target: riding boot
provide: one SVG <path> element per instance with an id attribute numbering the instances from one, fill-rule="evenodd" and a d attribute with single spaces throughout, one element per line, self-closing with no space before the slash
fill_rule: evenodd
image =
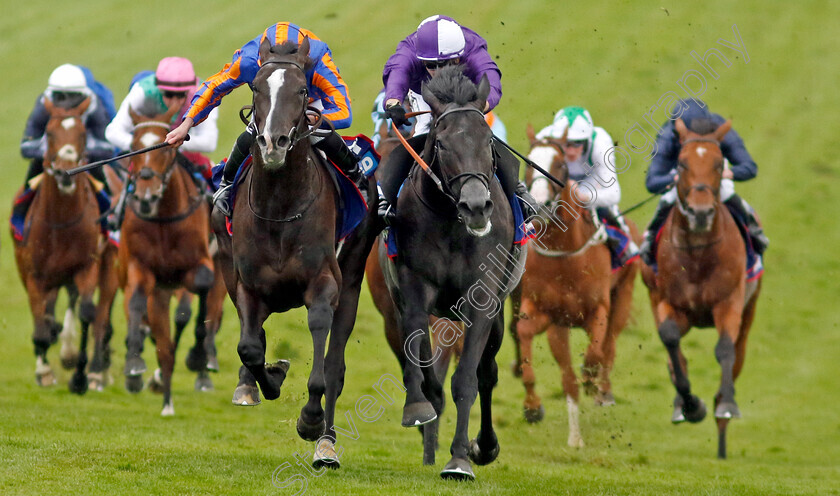
<path id="1" fill-rule="evenodd" d="M 523 218 L 527 222 L 538 215 L 537 208 L 538 204 L 528 190 L 524 182 L 521 181 L 517 183 L 515 190 L 515 194 L 518 198 L 523 209 Z"/>
<path id="2" fill-rule="evenodd" d="M 759 255 L 763 254 L 769 244 L 769 240 L 764 233 L 763 229 L 755 215 L 755 212 L 749 204 L 736 194 L 732 194 L 732 196 L 724 202 L 725 204 L 736 217 L 745 224 L 754 249 Z"/>
<path id="3" fill-rule="evenodd" d="M 393 207 L 387 199 L 384 194 L 381 186 L 377 186 L 378 198 L 378 207 L 377 212 L 378 216 L 386 226 L 391 226 L 393 221 L 396 217 L 396 213 Z"/>
<path id="4" fill-rule="evenodd" d="M 655 255 L 653 252 L 653 248 L 658 232 L 663 225 L 673 207 L 673 203 L 661 199 L 659 203 L 652 219 L 647 229 L 644 234 L 643 244 L 639 247 L 641 259 L 649 266 L 656 264 Z"/>
<path id="5" fill-rule="evenodd" d="M 312 142 L 315 147 L 323 151 L 332 162 L 339 167 L 348 178 L 355 183 L 367 203 L 369 203 L 368 186 L 368 181 L 366 177 L 359 166 L 359 161 L 355 154 L 349 149 L 344 141 L 335 131 L 324 137 L 313 137 Z"/>
<path id="6" fill-rule="evenodd" d="M 235 177 L 240 167 L 249 154 L 251 146 L 255 139 L 256 129 L 252 130 L 253 126 L 249 125 L 247 129 L 238 137 L 233 147 L 225 164 L 221 181 L 219 187 L 213 195 L 213 202 L 216 208 L 227 217 L 231 217 L 232 213 L 232 207 L 229 203 L 229 197 Z"/>

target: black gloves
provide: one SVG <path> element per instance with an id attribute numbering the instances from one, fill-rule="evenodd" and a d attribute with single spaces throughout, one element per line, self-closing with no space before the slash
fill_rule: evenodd
<path id="1" fill-rule="evenodd" d="M 385 117 L 392 120 L 395 126 L 410 126 L 410 123 L 406 117 L 406 112 L 405 108 L 398 104 L 389 107 L 385 109 Z"/>

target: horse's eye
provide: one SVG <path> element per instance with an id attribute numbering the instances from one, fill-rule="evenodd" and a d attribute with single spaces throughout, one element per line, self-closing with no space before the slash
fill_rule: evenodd
<path id="1" fill-rule="evenodd" d="M 684 170 L 688 167 L 687 166 L 684 162 L 680 161 L 677 164 L 677 168 Z"/>
<path id="2" fill-rule="evenodd" d="M 307 92 L 306 88 L 300 88 L 298 92 L 299 95 L 305 95 Z"/>
<path id="3" fill-rule="evenodd" d="M 446 148 L 440 140 L 436 140 L 436 146 L 441 150 L 446 150 Z"/>

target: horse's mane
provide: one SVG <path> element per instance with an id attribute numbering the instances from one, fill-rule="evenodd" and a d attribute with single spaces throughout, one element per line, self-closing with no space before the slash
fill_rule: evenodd
<path id="1" fill-rule="evenodd" d="M 465 105 L 478 99 L 478 91 L 477 87 L 464 73 L 460 66 L 454 66 L 447 66 L 439 70 L 436 74 L 425 86 L 442 104 L 454 103 L 460 105 Z"/>

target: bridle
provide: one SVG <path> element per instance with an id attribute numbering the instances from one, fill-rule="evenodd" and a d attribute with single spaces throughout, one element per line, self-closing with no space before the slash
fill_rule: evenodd
<path id="1" fill-rule="evenodd" d="M 490 184 L 490 176 L 482 172 L 469 171 L 460 173 L 450 177 L 446 177 L 442 167 L 438 167 L 440 176 L 442 176 L 442 181 L 431 168 L 428 171 L 436 185 L 443 195 L 447 197 L 455 206 L 459 203 L 453 192 L 453 187 L 459 180 L 462 185 L 470 179 L 478 179 L 489 192 Z M 432 127 L 436 132 L 429 137 L 434 138 L 434 153 L 431 161 L 431 165 L 439 161 L 440 152 L 439 145 L 437 138 L 437 128 L 443 118 L 449 115 L 460 112 L 477 112 L 481 117 L 484 123 L 484 113 L 476 107 L 470 106 L 462 106 L 448 109 L 435 118 Z M 494 160 L 491 174 L 495 176 L 495 171 L 497 166 Z M 491 149 L 491 158 L 494 156 Z"/>
<path id="2" fill-rule="evenodd" d="M 705 183 L 700 183 L 692 185 L 687 192 L 696 191 L 711 191 L 715 200 L 716 205 L 719 201 L 719 186 L 715 188 Z M 690 207 L 684 203 L 685 201 L 680 193 L 679 188 L 677 188 L 676 203 L 679 210 L 684 216 L 688 216 L 692 215 Z M 689 138 L 682 142 L 681 146 L 690 143 L 694 143 L 698 142 L 703 143 L 711 143 L 720 148 L 720 141 L 710 138 Z M 687 167 L 683 164 L 678 162 L 678 168 L 684 169 Z"/>

